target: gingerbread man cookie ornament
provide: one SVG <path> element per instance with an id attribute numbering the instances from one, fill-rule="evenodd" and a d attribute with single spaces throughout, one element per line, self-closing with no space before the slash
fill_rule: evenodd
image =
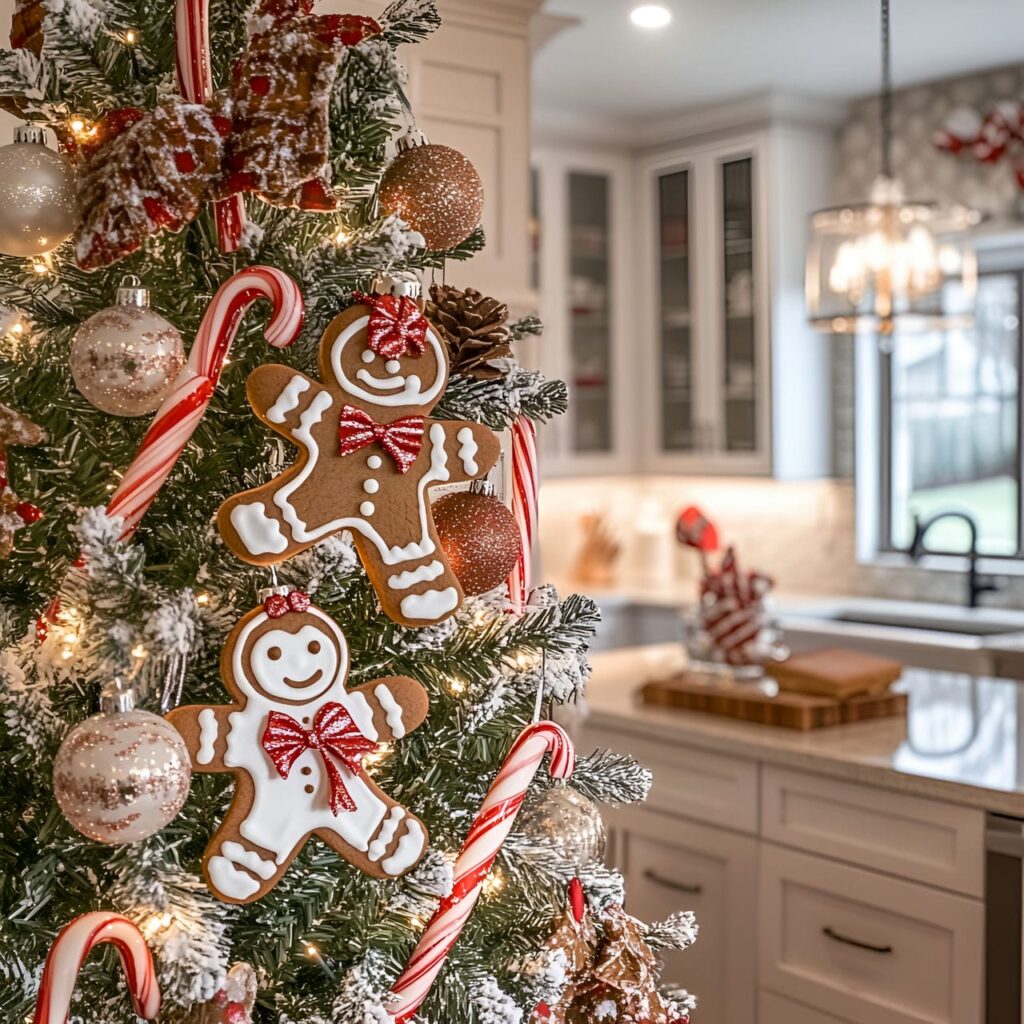
<path id="1" fill-rule="evenodd" d="M 231 497 L 218 512 L 218 525 L 228 547 L 243 560 L 257 565 L 284 561 L 339 530 L 348 529 L 386 615 L 405 626 L 424 626 L 448 618 L 459 606 L 464 594 L 441 549 L 431 512 L 429 490 L 439 484 L 468 482 L 485 476 L 499 456 L 499 441 L 491 430 L 475 422 L 430 420 L 430 411 L 443 394 L 448 378 L 447 356 L 441 339 L 423 316 L 419 304 L 406 294 L 367 297 L 335 318 L 324 333 L 319 352 L 320 383 L 282 365 L 262 365 L 248 377 L 247 392 L 254 411 L 268 425 L 301 448 L 297 462 L 267 484 Z"/>
<path id="2" fill-rule="evenodd" d="M 202 861 L 210 891 L 227 903 L 248 903 L 270 892 L 310 836 L 316 835 L 354 866 L 375 877 L 392 878 L 408 872 L 424 854 L 428 837 L 423 823 L 383 793 L 365 773 L 362 759 L 383 743 L 399 740 L 424 721 L 429 701 L 421 685 L 408 677 L 387 677 L 347 690 L 348 647 L 341 629 L 303 593 L 278 589 L 236 625 L 221 654 L 221 674 L 234 703 L 227 705 L 180 707 L 167 716 L 188 745 L 194 772 L 234 772 L 236 783 L 233 800 Z"/>

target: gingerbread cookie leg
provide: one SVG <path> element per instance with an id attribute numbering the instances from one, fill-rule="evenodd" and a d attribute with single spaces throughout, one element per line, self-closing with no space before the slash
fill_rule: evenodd
<path id="1" fill-rule="evenodd" d="M 442 552 L 434 529 L 431 523 L 429 533 L 434 549 L 431 555 L 395 563 L 386 563 L 377 546 L 358 533 L 354 534 L 356 549 L 386 615 L 394 621 L 407 626 L 420 627 L 443 621 L 457 610 L 463 599 L 462 589 Z"/>

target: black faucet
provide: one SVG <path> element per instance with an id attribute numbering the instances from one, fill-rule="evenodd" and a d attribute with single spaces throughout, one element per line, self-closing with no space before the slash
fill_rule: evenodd
<path id="1" fill-rule="evenodd" d="M 916 513 L 914 517 L 914 534 L 908 553 L 911 559 L 915 562 L 919 560 L 923 554 L 930 553 L 924 546 L 925 535 L 934 523 L 944 518 L 957 518 L 965 522 L 969 528 L 970 538 L 970 547 L 966 554 L 968 558 L 967 593 L 967 607 L 978 608 L 978 597 L 980 593 L 998 591 L 1000 587 L 996 580 L 991 576 L 979 574 L 977 570 L 978 553 L 977 549 L 978 527 L 975 519 L 969 512 L 957 510 L 947 510 L 935 513 L 922 521 Z"/>

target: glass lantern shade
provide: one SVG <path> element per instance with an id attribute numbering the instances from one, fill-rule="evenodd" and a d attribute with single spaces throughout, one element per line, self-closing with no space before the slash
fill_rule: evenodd
<path id="1" fill-rule="evenodd" d="M 806 270 L 806 297 L 809 320 L 816 328 L 833 333 L 872 332 L 884 336 L 899 332 L 969 327 L 977 278 L 976 258 L 963 233 L 979 221 L 978 215 L 964 206 L 902 200 L 898 184 L 882 178 L 878 180 L 869 203 L 835 207 L 816 212 L 810 218 Z"/>

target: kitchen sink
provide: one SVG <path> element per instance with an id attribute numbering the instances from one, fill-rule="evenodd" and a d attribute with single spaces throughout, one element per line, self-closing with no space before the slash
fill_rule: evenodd
<path id="1" fill-rule="evenodd" d="M 842 612 L 831 618 L 832 622 L 892 627 L 896 628 L 942 632 L 979 637 L 999 636 L 1021 632 L 1021 627 L 997 622 L 976 621 L 950 618 L 946 616 L 939 618 L 927 618 L 916 615 L 892 616 L 882 613 L 858 612 Z"/>

